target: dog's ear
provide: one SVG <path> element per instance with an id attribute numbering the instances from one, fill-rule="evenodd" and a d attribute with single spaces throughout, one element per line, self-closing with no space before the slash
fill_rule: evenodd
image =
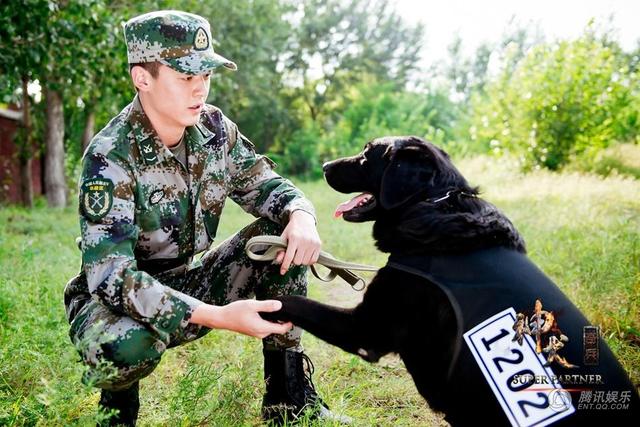
<path id="1" fill-rule="evenodd" d="M 391 152 L 390 162 L 385 171 L 382 178 L 380 193 L 380 204 L 384 209 L 389 210 L 400 206 L 427 189 L 433 178 L 435 171 L 434 159 L 426 145 L 418 144 L 412 144 L 397 148 Z"/>

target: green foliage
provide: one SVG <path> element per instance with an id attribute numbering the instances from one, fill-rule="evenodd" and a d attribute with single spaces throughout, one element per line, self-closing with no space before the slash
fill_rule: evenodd
<path id="1" fill-rule="evenodd" d="M 345 2 L 337 0 L 309 0 L 295 2 L 298 6 L 292 20 L 300 20 L 299 24 L 294 26 L 295 33 L 289 44 L 289 51 L 284 58 L 288 76 L 298 87 L 296 95 L 303 99 L 313 120 L 322 120 L 324 116 L 330 115 L 332 102 L 352 85 L 362 81 L 362 76 L 374 76 L 378 81 L 395 83 L 397 89 L 403 89 L 411 74 L 417 70 L 419 65 L 419 53 L 422 45 L 423 29 L 421 25 L 412 26 L 403 21 L 388 0 L 352 0 Z"/>
<path id="2" fill-rule="evenodd" d="M 122 65 L 126 63 L 125 51 L 120 26 L 121 16 L 114 3 L 110 5 L 102 0 L 81 0 L 71 1 L 37 0 L 3 2 L 0 17 L 0 72 L 17 80 L 24 75 L 32 81 L 38 79 L 43 86 L 64 92 L 67 97 L 67 105 L 74 105 L 79 97 L 92 102 L 98 97 L 105 95 L 112 86 L 123 85 Z"/>
<path id="3" fill-rule="evenodd" d="M 214 48 L 236 62 L 240 69 L 235 73 L 222 70 L 212 75 L 212 89 L 208 101 L 220 107 L 256 145 L 259 151 L 272 151 L 285 170 L 304 176 L 316 176 L 320 171 L 318 136 L 326 139 L 344 109 L 344 94 L 368 75 L 400 92 L 416 69 L 422 38 L 422 27 L 407 25 L 393 9 L 389 0 L 352 0 L 346 3 L 338 1 L 265 0 L 208 2 L 168 0 L 146 0 L 130 4 L 122 1 L 86 0 L 68 2 L 56 0 L 29 0 L 26 8 L 23 1 L 11 0 L 2 4 L 0 20 L 0 72 L 10 77 L 0 83 L 0 93 L 6 100 L 15 99 L 21 76 L 26 76 L 30 81 L 39 80 L 42 86 L 62 91 L 65 114 L 67 171 L 72 176 L 82 152 L 80 142 L 88 114 L 96 114 L 96 131 L 130 101 L 134 93 L 129 79 L 121 23 L 138 14 L 159 9 L 182 9 L 203 15 L 211 22 Z M 33 113 L 34 128 L 33 139 L 41 141 L 44 121 L 42 110 Z M 286 141 L 307 141 L 290 147 Z"/>
<path id="4" fill-rule="evenodd" d="M 295 131 L 286 142 L 283 142 L 281 153 L 274 153 L 269 155 L 279 164 L 279 170 L 283 173 L 297 176 L 305 178 L 316 178 L 322 175 L 321 164 L 319 157 L 319 147 L 323 137 L 319 127 L 314 121 L 310 121 L 303 127 Z"/>
<path id="5" fill-rule="evenodd" d="M 592 156 L 616 141 L 632 141 L 637 138 L 639 113 L 637 99 L 640 82 L 638 74 L 631 71 L 617 49 L 588 30 L 582 37 L 574 41 L 560 41 L 536 46 L 517 64 L 513 71 L 505 69 L 487 86 L 485 93 L 475 93 L 473 100 L 473 116 L 470 137 L 474 144 L 497 153 L 508 152 L 516 155 L 524 168 L 545 167 L 554 170 L 560 168 L 577 155 Z"/>
<path id="6" fill-rule="evenodd" d="M 242 1 L 223 0 L 214 2 L 193 2 L 190 8 L 176 1 L 172 8 L 183 9 L 202 15 L 210 21 L 215 50 L 238 64 L 238 72 L 232 72 L 222 69 L 213 72 L 211 91 L 208 101 L 220 107 L 256 145 L 259 151 L 266 151 L 273 143 L 274 139 L 288 127 L 291 120 L 282 98 L 283 80 L 280 70 L 282 57 L 286 52 L 291 31 L 291 24 L 283 18 L 291 9 L 289 2 L 264 0 Z"/>
<path id="7" fill-rule="evenodd" d="M 0 73 L 9 77 L 14 85 L 19 85 L 20 79 L 24 76 L 32 78 L 38 76 L 37 70 L 46 55 L 46 30 L 48 21 L 52 12 L 56 7 L 56 3 L 49 0 L 27 0 L 19 2 L 15 1 L 1 2 L 0 7 Z"/>
<path id="8" fill-rule="evenodd" d="M 437 92 L 424 94 L 395 90 L 393 83 L 379 83 L 371 76 L 343 93 L 335 110 L 340 112 L 328 130 L 323 131 L 317 122 L 309 119 L 301 129 L 295 132 L 288 141 L 283 141 L 276 148 L 281 147 L 281 153 L 276 152 L 273 156 L 287 173 L 310 178 L 321 177 L 321 164 L 340 156 L 352 155 L 361 150 L 365 143 L 377 137 L 388 135 L 417 135 L 443 145 L 453 131 L 453 105 L 443 94 Z"/>
<path id="9" fill-rule="evenodd" d="M 444 135 L 442 131 L 437 131 L 430 123 L 440 113 L 429 103 L 429 99 L 424 95 L 408 92 L 396 91 L 392 84 L 365 82 L 346 92 L 345 103 L 346 107 L 341 117 L 328 137 L 322 151 L 322 155 L 328 160 L 338 156 L 351 155 L 360 150 L 367 141 L 380 136 L 389 135 L 415 135 L 428 138 L 441 143 Z"/>

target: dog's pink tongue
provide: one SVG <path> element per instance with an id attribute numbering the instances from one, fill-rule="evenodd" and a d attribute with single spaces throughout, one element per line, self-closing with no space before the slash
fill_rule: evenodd
<path id="1" fill-rule="evenodd" d="M 343 213 L 352 209 L 361 201 L 369 197 L 368 193 L 363 193 L 354 197 L 350 200 L 342 203 L 338 205 L 334 213 L 335 218 L 341 217 Z"/>

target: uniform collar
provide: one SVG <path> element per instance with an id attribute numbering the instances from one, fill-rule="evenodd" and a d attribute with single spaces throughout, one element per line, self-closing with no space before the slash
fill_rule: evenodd
<path id="1" fill-rule="evenodd" d="M 209 130 L 200 120 L 195 126 L 187 128 L 188 130 L 190 129 L 195 130 L 196 127 L 200 134 L 199 136 L 194 135 L 194 138 L 198 137 L 197 138 L 202 140 L 202 142 L 206 142 L 215 136 L 215 132 L 214 134 L 211 130 Z"/>
<path id="2" fill-rule="evenodd" d="M 163 162 L 167 154 L 166 149 L 159 138 L 148 117 L 145 113 L 139 98 L 139 94 L 136 94 L 129 110 L 128 119 L 132 129 L 141 157 L 146 165 L 153 165 Z"/>
<path id="3" fill-rule="evenodd" d="M 186 132 L 189 138 L 193 143 L 193 147 L 196 151 L 200 146 L 202 146 L 215 136 L 215 133 L 210 130 L 200 121 L 196 125 L 187 127 Z M 200 119 L 202 121 L 202 114 Z"/>
<path id="4" fill-rule="evenodd" d="M 138 94 L 136 94 L 130 108 L 128 119 L 131 125 L 141 157 L 146 165 L 152 165 L 163 162 L 169 155 L 168 150 L 161 141 L 152 125 L 141 104 Z M 216 135 L 200 121 L 194 126 L 190 126 L 186 128 L 186 132 L 193 143 L 196 147 L 205 143 Z"/>

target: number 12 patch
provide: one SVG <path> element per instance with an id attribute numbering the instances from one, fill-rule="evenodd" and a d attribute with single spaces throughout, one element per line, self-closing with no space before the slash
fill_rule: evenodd
<path id="1" fill-rule="evenodd" d="M 513 426 L 526 427 L 536 426 L 543 427 L 576 412 L 569 398 L 562 407 L 552 404 L 556 394 L 571 396 L 563 390 L 561 384 L 548 384 L 549 390 L 537 391 L 527 391 L 534 383 L 536 376 L 552 377 L 554 374 L 550 368 L 543 366 L 545 360 L 535 352 L 535 344 L 530 336 L 525 336 L 525 343 L 521 346 L 514 341 L 512 328 L 516 320 L 516 311 L 512 308 L 508 308 L 475 326 L 464 334 L 464 338 L 481 370 L 506 415 Z M 532 381 L 513 381 L 517 378 L 528 378 Z"/>

